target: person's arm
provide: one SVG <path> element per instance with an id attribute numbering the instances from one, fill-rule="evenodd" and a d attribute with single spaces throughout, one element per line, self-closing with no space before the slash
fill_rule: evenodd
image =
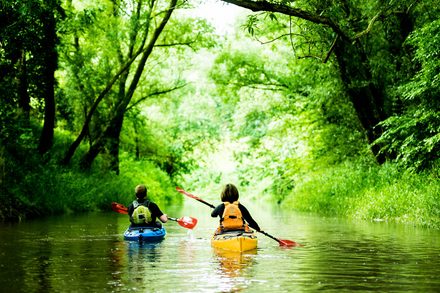
<path id="1" fill-rule="evenodd" d="M 159 219 L 162 223 L 166 223 L 168 220 L 167 214 L 162 214 L 159 218 Z"/>
<path id="2" fill-rule="evenodd" d="M 149 206 L 151 213 L 157 217 L 162 223 L 166 223 L 168 220 L 167 214 L 164 214 L 156 204 L 152 202 L 150 202 Z"/>
<path id="3" fill-rule="evenodd" d="M 224 211 L 224 207 L 225 207 L 223 203 L 219 205 L 212 211 L 211 216 L 212 217 L 222 216 Z"/>
<path id="4" fill-rule="evenodd" d="M 260 231 L 260 227 L 259 226 L 256 222 L 252 217 L 247 209 L 241 204 L 239 204 L 240 209 L 242 213 L 242 215 L 244 219 L 249 225 L 249 226 L 257 231 Z"/>

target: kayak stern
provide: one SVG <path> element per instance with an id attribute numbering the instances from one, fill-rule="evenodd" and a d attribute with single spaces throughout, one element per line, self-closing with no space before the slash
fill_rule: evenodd
<path id="1" fill-rule="evenodd" d="M 217 248 L 231 251 L 242 252 L 252 250 L 257 248 L 258 240 L 254 232 L 234 231 L 230 231 L 220 234 L 214 235 L 211 240 L 211 246 Z"/>
<path id="2" fill-rule="evenodd" d="M 157 242 L 163 240 L 166 234 L 166 232 L 164 228 L 149 227 L 129 227 L 124 233 L 124 239 L 129 241 L 150 242 Z"/>

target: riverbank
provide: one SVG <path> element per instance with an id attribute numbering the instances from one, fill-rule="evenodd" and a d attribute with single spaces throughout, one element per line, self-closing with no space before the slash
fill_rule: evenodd
<path id="1" fill-rule="evenodd" d="M 440 229 L 440 183 L 438 170 L 433 169 L 429 172 L 417 173 L 401 169 L 394 164 L 374 165 L 363 165 L 356 162 L 348 162 L 343 164 L 319 170 L 306 174 L 297 181 L 295 187 L 283 203 L 283 207 L 307 212 L 311 212 L 323 215 L 375 221 L 389 221 L 426 227 Z"/>
<path id="2" fill-rule="evenodd" d="M 55 164 L 48 163 L 44 165 L 38 163 L 38 161 L 24 165 L 17 161 L 7 160 L 8 167 L 2 178 L 2 192 L 0 196 L 0 221 L 17 222 L 29 219 L 62 214 L 86 212 L 97 210 L 110 210 L 112 201 L 128 204 L 134 199 L 134 188 L 137 184 L 144 183 L 149 187 L 149 195 L 152 200 L 163 205 L 181 200 L 180 197 L 171 196 L 175 191 L 175 186 L 167 174 L 152 163 L 145 160 L 134 160 L 126 159 L 121 162 L 119 175 L 106 172 L 101 172 L 97 170 L 85 172 L 71 168 L 63 168 Z"/>
<path id="3" fill-rule="evenodd" d="M 357 161 L 348 161 L 342 164 L 311 169 L 295 175 L 293 187 L 287 195 L 282 195 L 281 205 L 283 209 L 315 213 L 320 215 L 341 217 L 374 221 L 389 221 L 431 228 L 440 229 L 440 183 L 438 169 L 417 173 L 400 169 L 397 165 L 388 163 L 381 166 Z M 98 168 L 89 172 L 85 172 L 72 168 L 63 168 L 56 164 L 47 163 L 43 165 L 35 158 L 28 157 L 26 166 L 19 160 L 10 158 L 4 161 L 3 170 L 9 170 L 2 175 L 2 192 L 0 196 L 0 221 L 10 221 L 17 222 L 27 219 L 67 213 L 74 213 L 98 210 L 109 210 L 111 202 L 115 201 L 126 204 L 133 200 L 133 188 L 140 183 L 144 183 L 149 187 L 151 199 L 163 206 L 183 199 L 175 196 L 175 185 L 167 174 L 151 162 L 144 160 L 137 161 L 124 157 L 120 164 L 120 174 L 104 173 Z M 277 201 L 278 194 L 265 200 Z"/>

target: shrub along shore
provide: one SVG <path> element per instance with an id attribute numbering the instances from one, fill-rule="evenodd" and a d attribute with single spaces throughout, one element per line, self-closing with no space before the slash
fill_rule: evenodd
<path id="1" fill-rule="evenodd" d="M 142 160 L 138 161 L 128 160 L 121 161 L 121 174 L 117 175 L 106 172 L 85 172 L 69 168 L 61 168 L 55 164 L 37 165 L 21 165 L 8 159 L 9 170 L 2 179 L 2 192 L 0 196 L 0 221 L 7 222 L 19 222 L 25 220 L 54 215 L 94 211 L 111 209 L 111 202 L 115 201 L 126 204 L 134 200 L 134 188 L 137 184 L 144 183 L 149 187 L 149 196 L 156 202 L 163 205 L 181 200 L 180 197 L 172 197 L 173 192 L 175 192 L 174 185 L 166 173 L 150 162 Z"/>
<path id="2" fill-rule="evenodd" d="M 322 215 L 376 221 L 388 221 L 438 229 L 440 229 L 440 181 L 436 168 L 429 172 L 417 173 L 400 170 L 396 164 L 373 165 L 356 162 L 346 163 L 303 174 L 298 179 L 295 186 L 281 203 L 282 208 Z M 55 165 L 36 165 L 25 167 L 12 163 L 8 173 L 9 179 L 3 178 L 3 189 L 0 200 L 0 220 L 17 222 L 28 219 L 66 213 L 74 213 L 98 210 L 110 210 L 111 202 L 116 201 L 125 204 L 133 200 L 133 189 L 136 184 L 145 183 L 149 188 L 152 199 L 163 205 L 181 200 L 181 197 L 173 197 L 175 185 L 166 173 L 150 162 L 125 159 L 121 163 L 121 175 L 74 171 L 70 169 L 61 169 Z"/>
<path id="3" fill-rule="evenodd" d="M 335 167 L 307 174 L 297 184 L 283 204 L 284 207 L 300 211 L 317 213 L 322 215 L 379 221 L 389 221 L 431 228 L 440 229 L 440 183 L 438 170 L 434 169 L 429 172 L 418 173 L 402 170 L 394 164 L 388 164 L 372 166 L 363 166 L 357 163 L 347 163 Z"/>

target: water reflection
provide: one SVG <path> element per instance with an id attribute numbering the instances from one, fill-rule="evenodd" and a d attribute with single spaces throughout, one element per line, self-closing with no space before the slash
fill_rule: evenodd
<path id="1" fill-rule="evenodd" d="M 216 255 L 220 270 L 222 275 L 226 277 L 233 278 L 243 275 L 244 271 L 250 269 L 255 261 L 255 255 L 257 255 L 257 249 L 252 250 L 240 253 L 240 252 L 229 251 L 215 248 L 213 248 L 214 254 Z"/>
<path id="2" fill-rule="evenodd" d="M 46 219 L 15 225 L 0 225 L 0 291 L 15 292 L 124 292 L 128 291 L 143 292 L 273 292 L 314 292 L 318 291 L 335 292 L 345 291 L 382 292 L 440 292 L 440 231 L 380 223 L 356 222 L 302 215 L 293 215 L 276 212 L 276 217 L 262 209 L 258 215 L 267 230 L 275 236 L 300 242 L 305 246 L 285 249 L 270 238 L 260 235 L 258 250 L 243 253 L 215 250 L 210 246 L 210 237 L 218 222 L 211 219 L 204 209 L 186 211 L 200 220 L 195 230 L 185 229 L 174 223 L 166 224 L 167 236 L 162 242 L 152 244 L 123 241 L 123 233 L 128 224 L 127 216 L 111 214 L 93 214 Z"/>
<path id="3" fill-rule="evenodd" d="M 252 284 L 255 272 L 253 267 L 257 262 L 256 258 L 258 254 L 256 249 L 240 253 L 240 252 L 229 251 L 215 248 L 213 248 L 212 256 L 217 268 L 215 271 L 216 276 L 211 278 L 215 280 L 216 288 L 214 292 L 235 292 L 246 291 Z"/>

